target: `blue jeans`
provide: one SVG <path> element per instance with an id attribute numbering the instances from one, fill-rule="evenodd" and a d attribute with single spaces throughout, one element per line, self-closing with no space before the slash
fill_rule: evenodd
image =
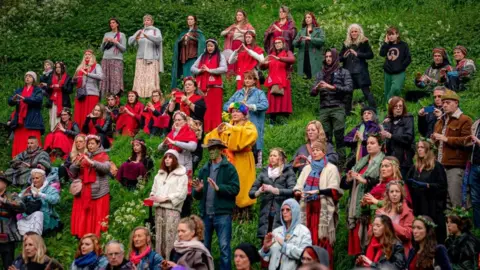
<path id="1" fill-rule="evenodd" d="M 473 210 L 474 224 L 475 228 L 480 228 L 480 165 L 473 165 L 472 163 L 468 181 L 469 187 L 470 185 L 470 189 L 471 195 L 470 193 Z"/>
<path id="2" fill-rule="evenodd" d="M 220 270 L 231 270 L 231 249 L 230 245 L 232 234 L 232 219 L 231 215 L 219 215 L 217 216 L 204 216 L 203 221 L 205 226 L 204 237 L 204 243 L 207 249 L 211 251 L 211 247 L 213 232 L 215 230 L 217 234 L 218 239 L 220 248 Z"/>

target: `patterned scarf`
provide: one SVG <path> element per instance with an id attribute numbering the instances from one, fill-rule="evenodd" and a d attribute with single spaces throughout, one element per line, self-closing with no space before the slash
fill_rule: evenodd
<path id="1" fill-rule="evenodd" d="M 93 251 L 85 255 L 79 257 L 74 261 L 74 265 L 78 267 L 85 267 L 90 266 L 97 262 L 98 257 L 96 253 Z"/>
<path id="2" fill-rule="evenodd" d="M 312 169 L 307 178 L 305 182 L 304 189 L 304 191 L 314 191 L 319 190 L 319 183 L 320 175 L 327 163 L 326 160 L 326 156 L 322 159 L 317 161 L 318 160 L 313 160 L 311 163 L 311 167 Z M 305 200 L 306 202 L 318 200 L 319 196 L 320 195 L 316 194 L 314 195 L 308 196 Z"/>

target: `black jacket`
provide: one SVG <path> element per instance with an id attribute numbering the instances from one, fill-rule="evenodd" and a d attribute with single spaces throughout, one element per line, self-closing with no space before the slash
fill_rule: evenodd
<path id="1" fill-rule="evenodd" d="M 67 74 L 64 84 L 62 88 L 62 105 L 63 107 L 72 108 L 72 105 L 70 99 L 70 94 L 73 93 L 73 85 L 71 77 L 70 78 Z M 47 82 L 48 86 L 46 90 L 48 97 L 47 106 L 50 107 L 52 103 L 49 98 L 52 94 L 53 92 L 53 88 L 51 88 L 53 75 L 49 77 L 49 81 Z"/>
<path id="2" fill-rule="evenodd" d="M 260 189 L 263 184 L 271 185 L 274 187 L 279 189 L 280 193 L 277 195 L 270 193 L 264 193 L 260 195 L 260 211 L 257 234 L 258 239 L 265 237 L 268 232 L 268 219 L 272 206 L 276 214 L 273 223 L 272 229 L 282 226 L 280 219 L 280 209 L 283 202 L 287 199 L 293 197 L 293 189 L 296 184 L 296 177 L 291 165 L 285 165 L 281 175 L 276 179 L 272 179 L 268 177 L 268 168 L 263 169 L 252 186 L 249 192 L 249 197 L 254 200 L 255 196 L 255 192 Z"/>
<path id="3" fill-rule="evenodd" d="M 435 124 L 437 121 L 437 117 L 433 114 L 435 113 L 429 113 L 423 116 L 418 115 L 418 128 L 419 132 L 423 137 L 428 138 L 432 135 L 434 131 Z M 439 109 L 443 112 L 443 108 L 435 107 Z M 434 106 L 435 108 L 434 104 L 428 105 L 430 106 Z"/>
<path id="4" fill-rule="evenodd" d="M 435 250 L 434 265 L 436 267 L 441 267 L 437 269 L 446 270 L 452 270 L 452 267 L 450 261 L 448 257 L 447 250 L 444 245 L 437 245 Z M 407 260 L 407 264 L 406 266 L 408 270 L 412 270 L 409 267 L 410 263 L 412 262 L 414 258 L 417 253 L 417 251 L 415 248 L 411 248 L 409 252 Z M 434 267 L 433 267 L 429 269 L 434 269 Z"/>
<path id="5" fill-rule="evenodd" d="M 414 147 L 414 138 L 415 140 L 414 131 L 414 117 L 408 113 L 407 115 L 396 118 L 391 119 L 387 122 L 383 124 L 385 130 L 391 133 L 392 137 L 386 141 L 387 152 L 386 155 L 395 156 L 399 161 L 402 168 L 409 168 L 413 165 Z"/>
<path id="6" fill-rule="evenodd" d="M 403 245 L 399 242 L 395 243 L 392 248 L 392 253 L 389 259 L 387 261 L 386 255 L 382 254 L 378 262 L 371 265 L 370 268 L 388 269 L 391 270 L 404 270 L 406 267 L 406 262 L 405 253 Z"/>
<path id="7" fill-rule="evenodd" d="M 106 135 L 108 137 L 112 137 L 111 122 L 111 118 L 108 114 L 103 125 L 97 125 L 96 123 L 97 119 L 95 118 L 87 117 L 82 128 L 82 132 L 86 134 L 91 134 L 90 130 L 89 129 L 89 125 L 90 121 L 92 121 L 98 134 Z"/>
<path id="8" fill-rule="evenodd" d="M 357 80 L 358 87 L 371 85 L 371 81 L 370 79 L 367 60 L 375 58 L 368 40 L 357 45 L 352 45 L 347 48 L 344 44 L 340 54 L 340 60 L 343 64 L 343 68 L 347 69 L 353 77 L 358 74 L 359 75 Z M 357 53 L 357 57 L 351 53 L 345 57 L 345 53 L 350 49 L 352 49 Z"/>
<path id="9" fill-rule="evenodd" d="M 460 269 L 464 270 L 477 269 L 476 258 L 479 252 L 480 247 L 480 243 L 478 239 L 470 233 L 468 231 L 467 233 L 463 233 L 459 236 L 450 236 L 446 239 L 445 243 L 450 261 L 455 269 Z"/>
<path id="10" fill-rule="evenodd" d="M 317 86 L 324 78 L 323 70 L 317 73 L 315 82 L 311 90 L 310 95 L 312 96 L 316 96 L 320 93 L 320 108 L 345 107 L 345 96 L 352 93 L 353 89 L 353 83 L 349 71 L 343 68 L 340 68 L 332 74 L 331 83 L 337 88 L 333 90 L 323 89 L 316 88 Z"/>
<path id="11" fill-rule="evenodd" d="M 408 44 L 402 41 L 396 44 L 390 43 L 383 43 L 383 44 L 380 50 L 380 56 L 385 57 L 384 71 L 389 74 L 397 74 L 405 71 L 411 62 L 411 57 L 409 49 Z"/>

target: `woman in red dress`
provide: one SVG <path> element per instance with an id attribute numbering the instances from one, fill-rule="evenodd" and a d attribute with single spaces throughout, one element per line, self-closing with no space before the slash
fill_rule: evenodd
<path id="1" fill-rule="evenodd" d="M 44 130 L 44 126 L 41 112 L 43 97 L 41 88 L 35 85 L 38 76 L 32 71 L 28 71 L 24 76 L 25 83 L 24 87 L 18 88 L 12 96 L 8 100 L 9 106 L 14 106 L 16 107 L 10 126 L 14 133 L 14 136 L 12 150 L 12 158 L 27 149 L 27 142 L 29 137 L 33 136 L 37 138 L 38 142 L 41 142 L 41 135 Z M 220 109 L 221 107 L 221 101 L 220 103 Z"/>
<path id="2" fill-rule="evenodd" d="M 94 107 L 100 100 L 99 82 L 103 79 L 103 72 L 101 66 L 97 62 L 92 50 L 86 50 L 82 61 L 77 68 L 72 80 L 76 84 L 77 94 L 75 98 L 74 111 L 74 120 L 79 126 L 83 126 L 87 115 L 91 112 Z M 80 95 L 81 89 L 85 90 L 82 92 L 86 95 Z"/>
<path id="3" fill-rule="evenodd" d="M 160 136 L 165 134 L 169 126 L 170 117 L 165 113 L 166 104 L 164 104 L 165 100 L 161 91 L 159 90 L 153 90 L 152 92 L 151 101 L 148 102 L 144 108 L 142 115 L 142 120 L 143 130 L 146 134 Z"/>
<path id="4" fill-rule="evenodd" d="M 142 103 L 138 101 L 139 96 L 137 92 L 133 91 L 129 91 L 127 97 L 127 103 L 124 107 L 120 108 L 120 114 L 117 120 L 116 125 L 116 129 L 118 133 L 125 136 L 129 136 L 133 137 L 137 132 L 139 128 L 142 114 L 144 109 L 144 107 Z"/>
<path id="5" fill-rule="evenodd" d="M 204 120 L 204 131 L 208 132 L 216 128 L 222 121 L 223 87 L 222 73 L 223 74 L 227 72 L 227 65 L 225 57 L 220 52 L 218 42 L 213 39 L 208 39 L 206 42 L 206 50 L 195 62 L 191 69 L 192 74 L 196 75 L 196 80 L 199 88 L 204 94 L 204 98 L 206 105 L 206 112 Z"/>
<path id="6" fill-rule="evenodd" d="M 64 108 L 72 108 L 70 97 L 73 88 L 72 79 L 68 75 L 66 71 L 66 65 L 62 62 L 55 62 L 55 68 L 50 77 L 46 91 L 49 100 L 47 105 L 50 109 L 49 111 L 50 129 L 52 133 L 57 125 L 61 120 L 61 113 Z"/>
<path id="7" fill-rule="evenodd" d="M 276 37 L 274 40 L 275 46 L 262 64 L 262 68 L 269 68 L 269 73 L 264 84 L 268 89 L 268 98 L 269 106 L 266 113 L 270 115 L 271 119 L 275 122 L 278 115 L 285 115 L 287 116 L 292 113 L 292 105 L 291 90 L 290 73 L 291 67 L 295 61 L 295 58 L 292 52 L 287 49 L 286 40 L 282 37 Z M 274 90 L 280 90 L 280 93 Z"/>
<path id="8" fill-rule="evenodd" d="M 93 108 L 92 112 L 88 115 L 84 124 L 81 131 L 85 134 L 90 134 L 99 136 L 101 139 L 101 144 L 104 149 L 108 149 L 113 141 L 112 126 L 110 115 L 106 111 L 104 104 L 99 103 Z"/>
<path id="9" fill-rule="evenodd" d="M 100 137 L 95 135 L 87 135 L 87 144 L 88 154 L 83 154 L 78 156 L 70 167 L 71 172 L 75 179 L 80 179 L 82 184 L 82 188 L 79 194 L 74 194 L 71 221 L 71 232 L 73 236 L 81 237 L 88 233 L 93 233 L 100 237 L 100 233 L 107 230 L 108 219 L 110 202 L 108 176 L 110 171 L 110 159 L 101 146 Z"/>
<path id="10" fill-rule="evenodd" d="M 69 108 L 64 107 L 60 114 L 60 121 L 54 128 L 52 132 L 48 134 L 45 138 L 44 147 L 45 151 L 50 152 L 53 157 L 57 156 L 63 158 L 65 158 L 72 148 L 73 143 L 75 137 L 80 133 L 80 129 L 76 122 L 71 121 L 72 114 Z"/>
<path id="11" fill-rule="evenodd" d="M 264 48 L 266 52 L 271 51 L 274 47 L 274 39 L 277 37 L 283 37 L 286 42 L 286 47 L 288 50 L 293 52 L 294 47 L 293 46 L 293 41 L 296 36 L 297 29 L 293 20 L 292 16 L 288 7 L 282 5 L 279 10 L 279 20 L 272 23 L 266 31 L 264 35 Z"/>
<path id="12" fill-rule="evenodd" d="M 239 48 L 234 51 L 228 60 L 229 64 L 233 64 L 236 63 L 234 71 L 236 72 L 237 90 L 241 89 L 243 86 L 245 73 L 254 69 L 264 60 L 263 49 L 256 44 L 256 35 L 254 31 L 249 30 L 245 33 L 244 37 L 245 43 L 241 44 Z M 260 88 L 260 84 L 257 80 L 257 88 Z"/>

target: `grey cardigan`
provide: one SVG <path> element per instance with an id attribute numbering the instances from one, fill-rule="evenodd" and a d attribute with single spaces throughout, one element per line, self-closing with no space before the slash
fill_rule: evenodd
<path id="1" fill-rule="evenodd" d="M 103 51 L 103 59 L 110 60 L 122 60 L 123 62 L 123 54 L 126 50 L 126 38 L 125 34 L 120 32 L 120 38 L 119 43 L 113 44 L 115 45 L 111 47 L 108 49 L 104 49 L 107 44 L 107 43 L 103 41 L 100 47 L 100 50 Z M 116 32 L 108 32 L 104 34 L 104 39 L 107 38 L 115 38 Z M 115 53 L 115 48 L 118 49 L 118 53 Z"/>
<path id="2" fill-rule="evenodd" d="M 110 169 L 110 161 L 100 162 L 94 161 L 92 166 L 96 172 L 96 180 L 91 186 L 91 193 L 92 199 L 98 199 L 109 193 L 109 185 L 108 180 Z M 74 163 L 69 167 L 75 179 L 79 175 L 80 171 L 80 167 Z M 104 150 L 99 150 L 93 154 L 89 154 L 89 157 L 92 158 L 92 156 L 99 153 Z"/>
<path id="3" fill-rule="evenodd" d="M 94 70 L 86 75 L 83 76 L 82 87 L 84 87 L 87 91 L 87 95 L 92 96 L 99 96 L 100 94 L 99 88 L 98 85 L 99 81 L 103 80 L 103 72 L 100 64 L 98 63 L 97 63 Z"/>

